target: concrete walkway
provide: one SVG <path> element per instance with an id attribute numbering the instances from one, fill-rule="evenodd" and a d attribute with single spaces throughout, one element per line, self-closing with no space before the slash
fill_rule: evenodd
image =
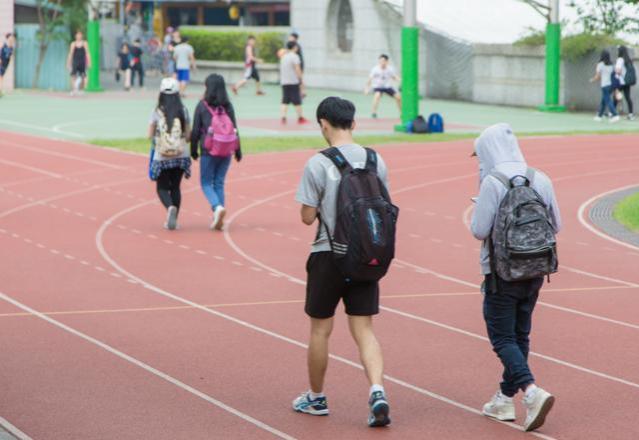
<path id="1" fill-rule="evenodd" d="M 0 129 L 23 132 L 60 138 L 82 140 L 102 138 L 132 138 L 145 136 L 149 116 L 156 103 L 159 78 L 148 78 L 146 90 L 135 89 L 129 92 L 118 90 L 73 97 L 66 93 L 17 91 L 0 99 Z M 493 106 L 454 101 L 430 100 L 421 101 L 421 113 L 426 116 L 433 112 L 441 113 L 451 131 L 476 133 L 485 127 L 498 122 L 509 122 L 517 132 L 550 132 L 569 133 L 577 131 L 639 131 L 639 121 L 622 121 L 616 124 L 594 122 L 591 114 L 576 113 L 554 114 L 542 113 L 532 109 Z M 240 121 L 262 119 L 268 122 L 268 130 L 253 123 L 241 129 L 244 136 L 260 136 L 317 134 L 316 130 L 287 130 L 280 133 L 278 128 L 280 89 L 276 86 L 266 86 L 267 96 L 256 97 L 254 85 L 250 82 L 240 92 L 239 96 L 232 98 Z M 338 95 L 350 99 L 357 105 L 360 122 L 370 118 L 371 97 L 358 93 L 310 89 L 304 107 L 307 118 L 313 119 L 316 106 L 325 96 Z M 394 101 L 383 98 L 379 113 L 381 119 L 399 121 L 399 113 Z M 192 111 L 203 93 L 202 86 L 194 86 L 189 89 L 185 104 Z M 381 125 L 377 132 L 386 133 L 393 124 Z"/>

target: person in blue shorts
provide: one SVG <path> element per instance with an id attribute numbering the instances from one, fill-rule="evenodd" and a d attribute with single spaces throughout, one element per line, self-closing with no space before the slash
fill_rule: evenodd
<path id="1" fill-rule="evenodd" d="M 175 61 L 176 73 L 177 79 L 180 85 L 180 94 L 184 97 L 186 96 L 185 92 L 189 82 L 190 82 L 190 73 L 192 69 L 195 69 L 195 62 L 194 49 L 188 42 L 188 37 L 183 37 L 179 44 L 176 45 L 173 50 L 173 56 Z"/>

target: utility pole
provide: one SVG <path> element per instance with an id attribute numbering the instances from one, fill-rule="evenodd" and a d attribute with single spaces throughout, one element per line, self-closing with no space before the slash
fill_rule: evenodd
<path id="1" fill-rule="evenodd" d="M 103 91 L 100 82 L 100 47 L 101 43 L 99 14 L 97 12 L 97 8 L 94 6 L 92 1 L 90 1 L 88 7 L 89 20 L 87 24 L 87 39 L 91 61 L 91 66 L 88 72 L 88 82 L 86 90 L 89 92 L 96 92 Z"/>
<path id="2" fill-rule="evenodd" d="M 396 127 L 396 131 L 405 131 L 407 123 L 414 120 L 419 115 L 419 28 L 417 24 L 417 7 L 416 0 L 404 0 L 404 22 L 402 30 L 402 103 L 401 118 L 402 124 Z"/>
<path id="3" fill-rule="evenodd" d="M 546 73 L 545 96 L 545 104 L 540 107 L 540 111 L 555 112 L 561 112 L 565 111 L 565 107 L 560 104 L 560 78 L 561 56 L 561 26 L 559 18 L 559 0 L 549 0 L 550 15 L 546 30 Z"/>

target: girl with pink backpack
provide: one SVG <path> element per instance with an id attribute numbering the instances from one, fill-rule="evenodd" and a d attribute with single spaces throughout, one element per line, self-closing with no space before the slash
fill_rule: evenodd
<path id="1" fill-rule="evenodd" d="M 224 188 L 225 184 L 225 179 L 233 157 L 240 163 L 242 156 L 240 141 L 234 109 L 228 97 L 224 78 L 217 74 L 210 74 L 205 81 L 206 89 L 204 98 L 196 107 L 193 119 L 193 129 L 191 135 L 191 157 L 196 160 L 201 157 L 200 165 L 202 189 L 213 211 L 213 219 L 210 227 L 214 230 L 222 230 L 224 218 L 226 213 Z"/>

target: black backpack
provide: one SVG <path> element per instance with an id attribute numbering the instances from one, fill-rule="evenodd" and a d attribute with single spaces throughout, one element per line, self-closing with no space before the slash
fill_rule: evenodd
<path id="1" fill-rule="evenodd" d="M 632 86 L 636 85 L 637 80 L 635 67 L 633 63 L 629 63 L 626 67 L 626 72 L 624 80 L 626 86 Z"/>
<path id="2" fill-rule="evenodd" d="M 413 132 L 416 133 L 430 133 L 429 124 L 422 115 L 418 115 L 413 122 Z"/>
<path id="3" fill-rule="evenodd" d="M 366 147 L 366 166 L 362 169 L 354 169 L 336 146 L 320 152 L 335 164 L 341 175 L 337 198 L 335 231 L 332 238 L 328 226 L 324 223 L 336 265 L 348 280 L 358 282 L 378 281 L 386 274 L 394 257 L 396 225 L 399 209 L 392 204 L 388 191 L 377 174 L 377 153 Z"/>

